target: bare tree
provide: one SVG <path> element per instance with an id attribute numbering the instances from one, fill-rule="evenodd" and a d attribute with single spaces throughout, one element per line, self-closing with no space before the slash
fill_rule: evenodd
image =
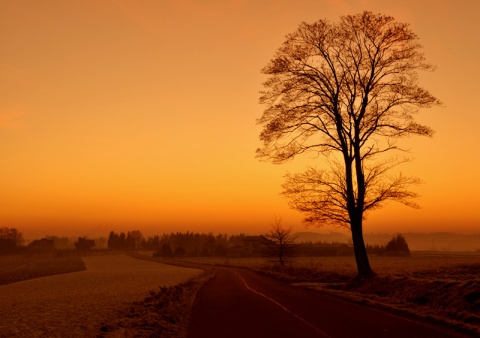
<path id="1" fill-rule="evenodd" d="M 270 241 L 269 248 L 269 255 L 276 258 L 274 259 L 283 266 L 288 260 L 292 254 L 292 245 L 296 238 L 292 233 L 293 229 L 292 227 L 285 227 L 280 219 L 276 218 L 271 225 L 271 230 L 264 236 Z"/>
<path id="2" fill-rule="evenodd" d="M 400 175 L 390 176 L 391 169 L 406 160 L 394 156 L 393 151 L 404 151 L 396 144 L 399 139 L 412 135 L 431 136 L 434 132 L 428 127 L 416 123 L 413 116 L 419 109 L 439 105 L 440 101 L 418 85 L 418 71 L 433 71 L 434 67 L 426 62 L 417 37 L 406 23 L 398 23 L 392 17 L 365 12 L 356 15 L 342 17 L 337 24 L 323 19 L 312 24 L 302 23 L 295 32 L 286 36 L 286 40 L 262 72 L 268 76 L 260 100 L 267 107 L 258 122 L 264 128 L 259 136 L 264 145 L 257 150 L 257 156 L 278 163 L 283 163 L 302 153 L 311 152 L 327 159 L 326 169 L 318 170 L 312 168 L 301 174 L 287 175 L 283 190 L 293 207 L 307 214 L 304 221 L 318 225 L 334 222 L 347 226 L 351 230 L 358 272 L 361 277 L 372 273 L 363 238 L 363 222 L 366 212 L 379 208 L 388 200 L 398 201 L 407 205 L 416 206 L 412 199 L 417 195 L 407 190 L 409 185 L 418 183 L 417 179 Z"/>
<path id="3" fill-rule="evenodd" d="M 0 228 L 0 239 L 3 239 L 12 241 L 16 246 L 20 246 L 23 244 L 24 240 L 23 234 L 15 228 L 1 227 Z"/>

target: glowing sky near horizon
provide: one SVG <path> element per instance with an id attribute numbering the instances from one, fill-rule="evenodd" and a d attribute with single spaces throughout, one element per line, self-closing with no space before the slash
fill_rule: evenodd
<path id="1" fill-rule="evenodd" d="M 0 226 L 17 227 L 29 237 L 50 234 L 103 236 L 111 230 L 141 229 L 145 234 L 180 231 L 261 233 L 267 231 L 274 218 L 279 217 L 299 231 L 303 230 L 302 215 L 290 209 L 279 193 L 285 172 L 302 170 L 308 165 L 314 166 L 322 160 L 304 157 L 284 165 L 275 165 L 255 159 L 260 129 L 255 122 L 264 109 L 257 102 L 264 78 L 260 72 L 289 33 L 294 31 L 302 21 L 310 22 L 326 18 L 335 21 L 342 15 L 355 14 L 365 10 L 391 15 L 401 22 L 408 22 L 419 37 L 428 61 L 439 67 L 434 73 L 420 74 L 420 83 L 444 103 L 443 107 L 420 111 L 417 119 L 437 131 L 433 138 L 413 138 L 403 142 L 416 160 L 401 167 L 403 173 L 420 177 L 425 183 L 415 190 L 421 195 L 419 211 L 393 204 L 371 214 L 365 224 L 365 231 L 387 232 L 410 231 L 479 231 L 480 219 L 478 208 L 480 182 L 477 172 L 480 145 L 478 103 L 480 44 L 480 3 L 476 1 L 356 1 L 338 0 L 260 1 L 246 0 L 164 1 L 91 0 L 51 1 L 2 0 L 0 4 L 0 192 Z"/>

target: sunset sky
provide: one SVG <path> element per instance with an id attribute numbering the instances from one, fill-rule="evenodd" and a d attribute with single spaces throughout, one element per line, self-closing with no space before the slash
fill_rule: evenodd
<path id="1" fill-rule="evenodd" d="M 327 18 L 336 22 L 341 15 L 356 14 L 365 10 L 391 15 L 399 22 L 408 22 L 420 38 L 428 61 L 438 67 L 434 73 L 420 74 L 420 83 L 443 102 L 444 106 L 421 111 L 417 119 L 437 131 L 433 138 L 411 138 L 404 142 L 405 147 L 411 147 L 414 161 L 401 167 L 402 173 L 420 177 L 425 183 L 415 190 L 421 195 L 419 211 L 393 203 L 371 214 L 365 222 L 365 232 L 445 231 L 480 232 L 480 179 L 478 173 L 480 146 L 479 80 L 480 76 L 480 2 L 473 0 L 448 1 L 320 0 L 201 0 L 194 1 L 64 0 L 1 0 L 0 9 L 0 226 L 16 227 L 28 238 L 49 234 L 100 236 L 109 232 L 139 229 L 146 234 L 180 231 L 265 233 L 276 216 L 299 231 L 305 230 L 298 212 L 289 209 L 287 202 L 279 195 L 284 173 L 301 171 L 322 161 L 307 156 L 281 166 L 259 161 L 255 156 L 260 128 L 256 123 L 264 108 L 257 101 L 265 77 L 260 72 L 284 40 L 285 35 L 294 31 L 302 21 L 311 22 Z"/>

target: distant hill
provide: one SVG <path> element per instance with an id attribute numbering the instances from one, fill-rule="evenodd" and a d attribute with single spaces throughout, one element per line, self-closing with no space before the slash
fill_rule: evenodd
<path id="1" fill-rule="evenodd" d="M 407 232 L 402 234 L 406 239 L 411 251 L 473 251 L 480 250 L 480 233 L 473 234 L 442 232 L 422 233 Z M 298 232 L 294 234 L 297 236 L 296 242 L 330 242 L 351 243 L 351 239 L 349 233 L 345 232 L 332 232 L 328 233 L 310 232 Z M 396 233 L 364 233 L 365 243 L 372 244 L 385 245 Z"/>

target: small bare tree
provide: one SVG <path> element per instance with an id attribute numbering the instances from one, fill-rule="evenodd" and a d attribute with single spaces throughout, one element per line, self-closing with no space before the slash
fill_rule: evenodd
<path id="1" fill-rule="evenodd" d="M 276 259 L 274 260 L 279 263 L 283 266 L 288 260 L 291 256 L 293 252 L 292 246 L 296 238 L 292 233 L 293 229 L 292 227 L 285 227 L 280 219 L 275 218 L 274 222 L 271 225 L 271 230 L 264 236 L 270 241 L 269 246 L 269 250 L 268 254 Z"/>
<path id="2" fill-rule="evenodd" d="M 397 144 L 398 140 L 411 135 L 430 136 L 434 133 L 429 127 L 418 124 L 412 116 L 419 110 L 441 104 L 436 98 L 418 85 L 418 71 L 431 71 L 435 68 L 426 62 L 417 37 L 407 24 L 397 22 L 391 17 L 365 11 L 357 15 L 343 16 L 338 23 L 322 20 L 310 24 L 302 23 L 295 33 L 287 35 L 286 40 L 262 72 L 268 75 L 260 101 L 267 106 L 258 122 L 264 128 L 259 136 L 264 145 L 257 150 L 257 155 L 274 163 L 282 163 L 306 152 L 324 156 L 329 164 L 325 170 L 310 169 L 302 174 L 288 175 L 284 187 L 284 193 L 290 200 L 292 206 L 306 214 L 305 221 L 319 226 L 331 221 L 347 226 L 351 231 L 358 273 L 361 277 L 372 273 L 363 238 L 363 221 L 367 212 L 383 206 L 389 199 L 415 207 L 412 200 L 416 195 L 407 189 L 409 185 L 419 183 L 417 179 L 400 175 L 391 176 L 388 171 L 405 160 L 389 154 L 400 149 Z"/>

